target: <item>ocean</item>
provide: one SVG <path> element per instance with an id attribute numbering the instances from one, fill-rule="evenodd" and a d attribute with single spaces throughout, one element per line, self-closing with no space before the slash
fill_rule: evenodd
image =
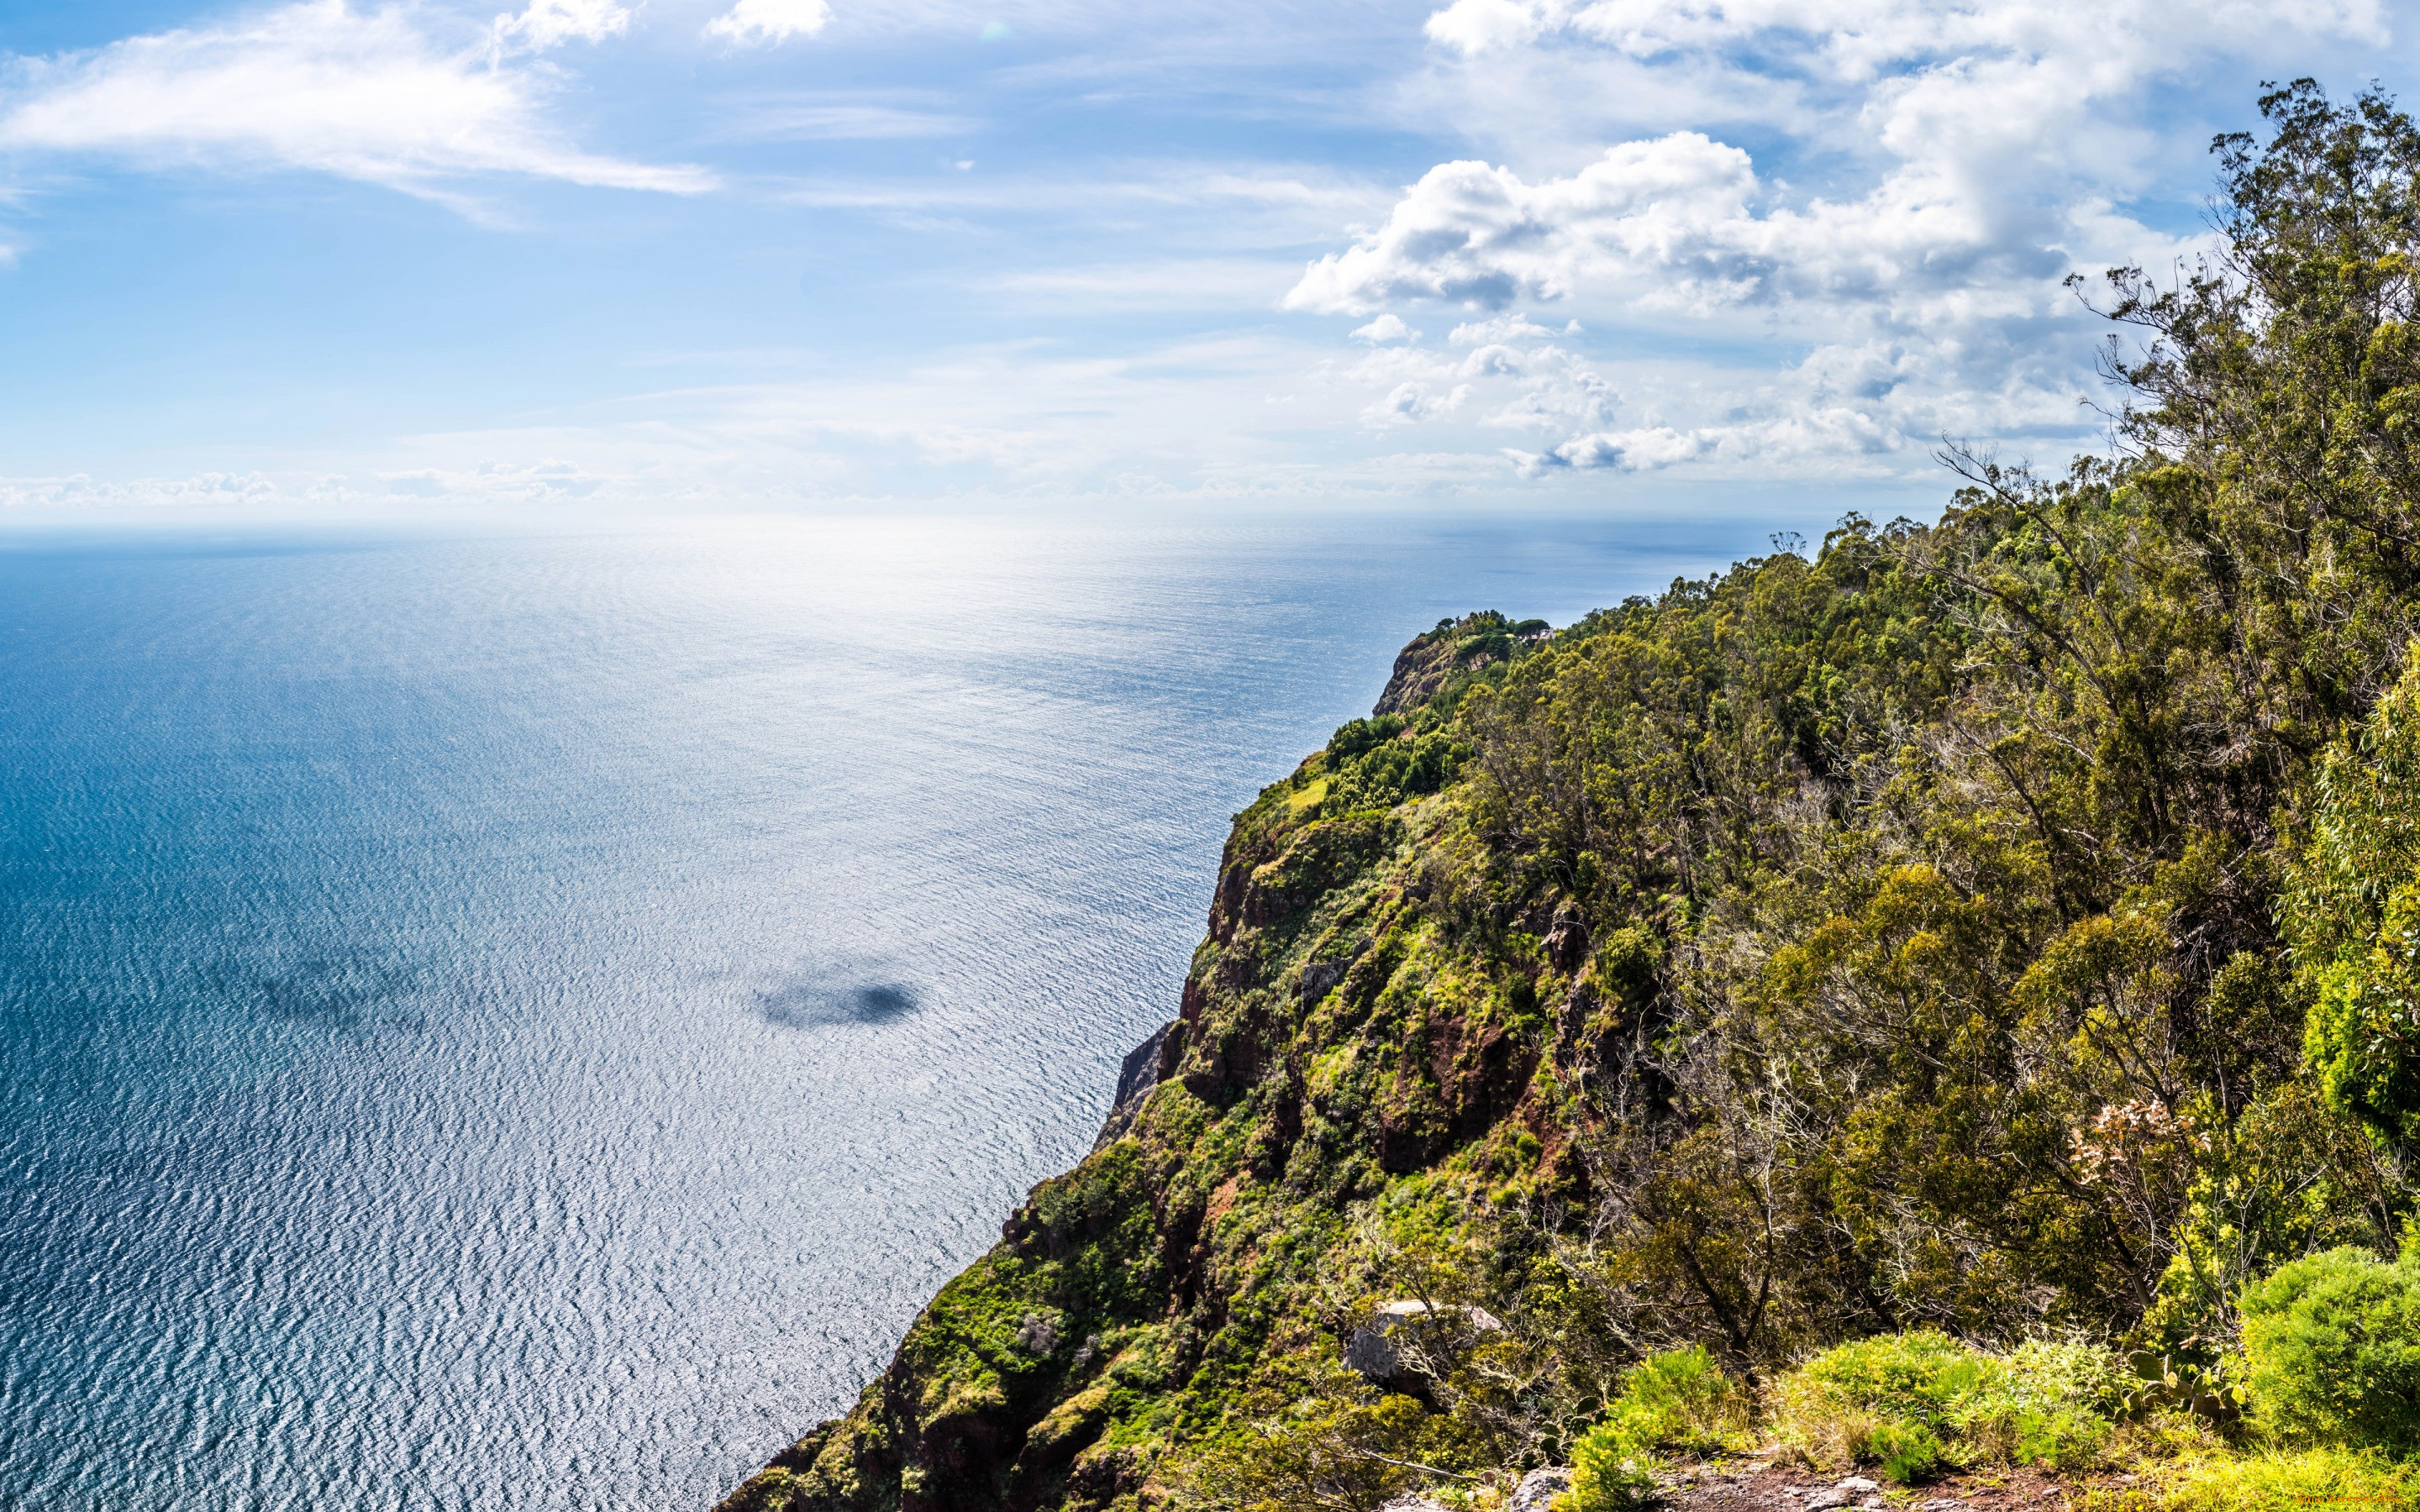
<path id="1" fill-rule="evenodd" d="M 1374 698 L 1403 640 L 1443 616 L 1482 607 L 1557 622 L 1766 548 L 1755 525 L 1373 516 L 1297 522 L 1114 524 L 1077 519 L 733 519 L 572 533 L 234 531 L 0 535 L 0 1504 L 29 1509 L 704 1509 L 793 1435 L 849 1403 L 934 1288 L 985 1247 L 1023 1191 L 1088 1149 L 1127 1048 L 1173 1012 L 1231 815 Z"/>

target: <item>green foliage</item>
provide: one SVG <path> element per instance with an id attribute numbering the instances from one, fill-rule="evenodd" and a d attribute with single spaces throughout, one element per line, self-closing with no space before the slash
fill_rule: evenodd
<path id="1" fill-rule="evenodd" d="M 1783 1398 L 1842 1404 L 1869 1410 L 1893 1417 L 1919 1418 L 1945 1415 L 1955 1402 L 2003 1373 L 1998 1363 L 1938 1333 L 1925 1331 L 1875 1336 L 1840 1345 L 1815 1357 L 1784 1382 Z"/>
<path id="2" fill-rule="evenodd" d="M 2057 1467 L 2090 1463 L 2111 1433 L 2110 1413 L 2122 1388 L 2119 1368 L 2105 1351 L 2081 1345 L 2032 1340 L 2003 1355 L 1977 1349 L 1933 1332 L 1921 1331 L 1856 1340 L 1820 1354 L 1781 1380 L 1776 1395 L 1784 1434 L 1821 1463 L 1869 1463 L 1894 1482 L 1917 1482 L 1945 1468 L 1996 1463 L 2036 1463 Z"/>
<path id="3" fill-rule="evenodd" d="M 1882 1478 L 1901 1485 L 1918 1483 L 1932 1476 L 1944 1458 L 1943 1446 L 1931 1428 L 1921 1422 L 1885 1422 L 1874 1427 L 1868 1435 L 1867 1453 L 1876 1463 Z"/>
<path id="4" fill-rule="evenodd" d="M 1557 1503 L 1557 1512 L 1623 1512 L 1653 1498 L 1655 1488 L 1652 1459 L 1609 1422 L 1589 1431 L 1574 1445 L 1572 1487 Z"/>
<path id="5" fill-rule="evenodd" d="M 2284 1258 L 2348 1243 L 2377 1246 L 2394 1232 L 2390 1211 L 2396 1187 L 2379 1150 L 2355 1123 L 2328 1108 L 2313 1080 L 2298 1079 L 2268 1087 L 2229 1124 L 2207 1119 L 2185 1206 L 2172 1233 L 2176 1248 L 2159 1281 L 2155 1300 L 2136 1329 L 2136 1337 L 2152 1350 L 2206 1364 L 2230 1344 L 2239 1330 L 2234 1303 L 2247 1283 Z"/>
<path id="6" fill-rule="evenodd" d="M 2119 1495 L 2101 1489 L 2077 1500 L 2078 1512 L 2301 1512 L 2315 1505 L 2385 1506 L 2409 1504 L 2420 1489 L 2413 1471 L 2371 1452 L 2319 1449 L 2285 1452 L 2191 1453 L 2173 1464 L 2155 1466 L 2145 1488 Z"/>
<path id="7" fill-rule="evenodd" d="M 1722 1370 L 1703 1345 L 1652 1355 L 1625 1375 L 1622 1390 L 1602 1425 L 1591 1433 L 1605 1433 L 1641 1451 L 1672 1449 L 1702 1454 L 1721 1450 L 1747 1427 L 1751 1415 L 1749 1399 Z"/>
<path id="8" fill-rule="evenodd" d="M 2288 1440 L 2380 1449 L 2401 1456 L 2420 1449 L 2420 1275 L 2410 1263 L 2387 1264 L 2359 1248 L 2342 1247 L 2294 1260 L 2246 1289 L 2240 1303 L 2252 1397 L 2258 1422 Z"/>
<path id="9" fill-rule="evenodd" d="M 1187 1475 L 1187 1488 L 1201 1504 L 1234 1512 L 1368 1512 L 1409 1486 L 1420 1484 L 1419 1473 L 1403 1462 L 1419 1451 L 1425 1413 L 1418 1401 L 1396 1395 L 1370 1404 L 1307 1404 L 1257 1422 L 1223 1439 L 1197 1459 Z"/>
<path id="10" fill-rule="evenodd" d="M 2139 1350 L 2129 1354 L 2128 1363 L 2137 1378 L 2119 1402 L 2120 1415 L 2134 1420 L 2161 1412 L 2184 1412 L 2217 1424 L 2231 1423 L 2239 1417 L 2248 1396 L 2242 1384 L 2230 1379 L 2223 1364 L 2215 1365 Z"/>
<path id="11" fill-rule="evenodd" d="M 2415 649 L 2397 684 L 2380 702 L 2357 738 L 2339 741 L 2320 764 L 2313 782 L 2319 800 L 2308 838 L 2298 856 L 2286 912 L 2311 999 L 2304 1047 L 2330 1105 L 2358 1118 L 2382 1137 L 2406 1148 L 2420 1143 L 2420 649 Z"/>
<path id="12" fill-rule="evenodd" d="M 1327 784 L 1323 796 L 1326 812 L 1336 814 L 1392 807 L 1409 799 L 1433 795 L 1450 783 L 1467 754 L 1467 748 L 1447 733 L 1418 730 L 1411 721 L 1394 714 L 1350 721 L 1338 729 L 1323 755 L 1322 769 Z"/>

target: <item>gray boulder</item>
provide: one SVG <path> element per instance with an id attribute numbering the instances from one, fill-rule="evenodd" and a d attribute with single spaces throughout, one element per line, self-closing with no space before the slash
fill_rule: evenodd
<path id="1" fill-rule="evenodd" d="M 1572 1474 L 1570 1469 L 1562 1467 L 1546 1467 L 1533 1470 L 1525 1474 L 1505 1504 L 1505 1512 L 1548 1512 L 1553 1501 L 1570 1488 Z"/>

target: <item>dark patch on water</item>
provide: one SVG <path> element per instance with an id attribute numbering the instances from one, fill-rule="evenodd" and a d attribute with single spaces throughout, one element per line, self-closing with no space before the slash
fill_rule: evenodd
<path id="1" fill-rule="evenodd" d="M 808 1028 L 847 1024 L 880 1026 L 905 1020 L 923 1007 L 923 995 L 912 985 L 889 980 L 836 982 L 828 978 L 810 978 L 760 992 L 755 998 L 758 1011 L 768 1023 L 787 1028 Z"/>
<path id="2" fill-rule="evenodd" d="M 257 979 L 250 992 L 254 1001 L 272 1017 L 293 1021 L 354 1022 L 379 1015 L 379 1010 L 400 1005 L 415 994 L 418 985 L 411 969 L 365 952 L 340 952 L 302 959 L 285 969 Z M 406 1012 L 401 1016 L 419 1021 L 421 1014 Z"/>

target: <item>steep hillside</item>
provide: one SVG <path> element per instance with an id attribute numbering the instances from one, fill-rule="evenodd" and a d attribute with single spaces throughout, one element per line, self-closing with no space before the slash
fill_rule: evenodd
<path id="1" fill-rule="evenodd" d="M 1503 1181 L 1539 1189 L 1581 1180 L 1559 1132 L 1570 1088 L 1548 1053 L 1547 1001 L 1565 998 L 1586 943 L 1546 911 L 1474 949 L 1450 939 L 1425 903 L 1435 885 L 1423 872 L 1457 802 L 1445 789 L 1461 755 L 1442 717 L 1356 722 L 1235 819 L 1178 1019 L 1154 1041 L 1141 1097 L 1121 1100 L 1100 1147 L 1075 1172 L 1037 1187 L 990 1254 L 942 1291 L 850 1415 L 808 1436 L 725 1504 L 731 1508 L 1075 1506 L 1132 1503 L 1163 1470 L 1171 1446 L 1218 1433 L 1240 1394 L 1281 1390 L 1296 1374 L 1336 1374 L 1334 1323 L 1350 1304 L 1355 1207 L 1388 1192 L 1450 1203 Z M 1442 650 L 1429 695 L 1526 654 L 1497 616 L 1477 616 L 1415 640 L 1404 657 L 1421 669 Z M 1598 1024 L 1583 1006 L 1571 1021 L 1564 1065 Z"/>
<path id="2" fill-rule="evenodd" d="M 730 1512 L 1195 1506 L 1360 1512 L 1414 1487 L 1497 1496 L 1532 1466 L 1565 1463 L 1641 1359 L 1689 1345 L 1675 1376 L 1747 1388 L 1846 1340 L 1893 1335 L 1833 1358 L 1960 1358 L 1960 1380 L 2019 1380 L 2055 1355 L 2093 1414 L 2151 1411 L 2109 1381 L 2112 1344 L 2140 1349 L 2197 1433 L 2236 1432 L 2227 1382 L 2256 1281 L 2314 1251 L 2350 1287 L 2402 1286 L 2347 1246 L 2392 1256 L 2412 1217 L 2420 1106 L 2420 462 L 2410 437 L 2420 404 L 2420 131 L 2376 96 L 2338 108 L 2305 82 L 2266 98 L 2273 140 L 2222 139 L 2228 258 L 2169 289 L 2117 270 L 2110 314 L 2153 339 L 2117 368 L 2133 389 L 2118 459 L 2081 461 L 2055 482 L 1953 453 L 1964 486 L 1935 525 L 1844 520 L 1810 560 L 1784 550 L 1559 629 L 1487 614 L 1440 625 L 1404 649 L 1382 702 L 1237 816 L 1176 1022 L 1131 1075 L 1099 1149 L 1017 1210 L 995 1250 L 943 1289 L 848 1416 L 816 1429 L 731 1498 Z M 1840 1456 L 1906 1472 L 1938 1454 L 2067 1454 L 2038 1394 L 2024 1432 L 1867 1415 L 1823 1429 Z"/>

